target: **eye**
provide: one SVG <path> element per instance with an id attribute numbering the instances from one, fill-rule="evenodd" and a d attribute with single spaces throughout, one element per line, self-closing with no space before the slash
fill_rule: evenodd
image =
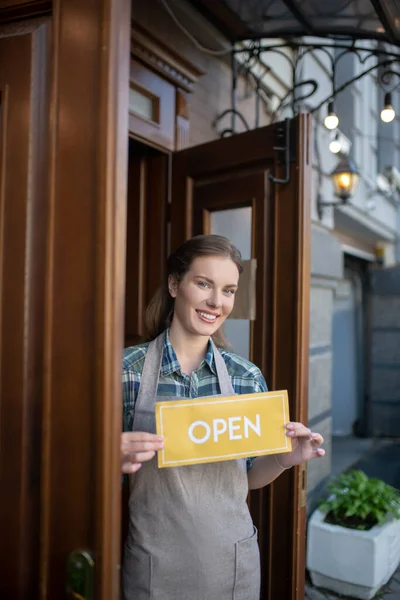
<path id="1" fill-rule="evenodd" d="M 198 283 L 199 287 L 203 288 L 201 289 L 206 289 L 210 287 L 208 283 L 203 281 L 199 281 Z"/>
<path id="2" fill-rule="evenodd" d="M 225 293 L 228 295 L 233 295 L 231 296 L 235 295 L 236 290 L 234 289 L 228 289 L 224 291 L 226 292 Z"/>

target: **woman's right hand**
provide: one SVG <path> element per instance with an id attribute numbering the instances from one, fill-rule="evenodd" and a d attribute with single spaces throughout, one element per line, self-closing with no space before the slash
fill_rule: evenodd
<path id="1" fill-rule="evenodd" d="M 144 432 L 125 432 L 121 434 L 121 469 L 123 474 L 131 474 L 137 472 L 141 467 L 143 462 L 151 460 L 155 455 L 157 451 L 163 448 L 163 438 L 156 435 Z"/>

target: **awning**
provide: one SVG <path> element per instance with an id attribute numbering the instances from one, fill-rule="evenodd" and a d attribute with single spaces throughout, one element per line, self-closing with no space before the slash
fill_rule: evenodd
<path id="1" fill-rule="evenodd" d="M 231 41 L 247 39 L 300 37 L 304 36 L 333 37 L 341 36 L 359 39 L 374 39 L 400 45 L 400 0 L 191 0 L 193 4 Z"/>

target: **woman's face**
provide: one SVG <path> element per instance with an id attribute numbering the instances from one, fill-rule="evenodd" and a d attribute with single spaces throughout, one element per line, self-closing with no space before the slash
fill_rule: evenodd
<path id="1" fill-rule="evenodd" d="M 189 270 L 179 283 L 172 275 L 169 279 L 169 289 L 171 296 L 175 299 L 175 303 L 173 320 L 177 320 L 183 329 L 193 334 L 208 336 L 213 335 L 221 326 L 233 309 L 235 294 L 238 286 L 239 274 L 237 266 L 230 258 L 214 256 L 200 257 L 194 260 Z"/>

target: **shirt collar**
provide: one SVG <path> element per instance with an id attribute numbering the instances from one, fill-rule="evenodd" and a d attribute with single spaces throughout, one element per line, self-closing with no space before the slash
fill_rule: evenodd
<path id="1" fill-rule="evenodd" d="M 206 354 L 203 362 L 206 362 L 213 373 L 214 374 L 216 374 L 214 353 L 213 346 L 213 345 L 210 338 L 208 345 L 207 353 Z"/>
<path id="2" fill-rule="evenodd" d="M 166 330 L 164 342 L 163 355 L 161 369 L 161 376 L 167 376 L 174 372 L 181 372 L 181 367 L 170 340 L 169 334 L 169 330 Z M 212 372 L 212 373 L 216 374 L 213 346 L 210 338 L 208 346 L 207 352 L 199 367 L 199 369 L 206 363 Z"/>

